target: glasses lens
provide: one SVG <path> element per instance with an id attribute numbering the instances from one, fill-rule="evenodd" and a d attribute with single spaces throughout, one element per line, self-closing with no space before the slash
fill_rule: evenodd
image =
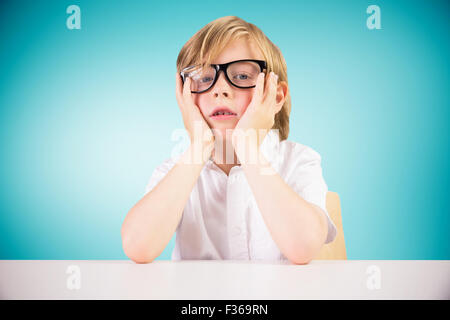
<path id="1" fill-rule="evenodd" d="M 191 78 L 191 91 L 202 91 L 208 89 L 212 84 L 213 83 L 216 71 L 213 67 L 209 67 L 201 68 L 199 67 L 190 68 L 186 75 Z"/>
<path id="2" fill-rule="evenodd" d="M 258 75 L 261 71 L 259 64 L 255 62 L 247 61 L 237 62 L 229 65 L 227 72 L 229 79 L 236 85 L 242 87 L 250 87 L 255 86 Z"/>

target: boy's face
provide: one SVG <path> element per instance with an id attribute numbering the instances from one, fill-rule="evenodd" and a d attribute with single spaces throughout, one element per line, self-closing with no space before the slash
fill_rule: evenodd
<path id="1" fill-rule="evenodd" d="M 200 109 L 205 119 L 210 127 L 219 131 L 222 133 L 222 137 L 226 137 L 225 134 L 227 129 L 234 129 L 239 120 L 246 110 L 252 99 L 255 88 L 250 88 L 244 89 L 238 88 L 232 85 L 227 81 L 223 72 L 220 72 L 217 81 L 213 87 L 206 92 L 192 95 L 195 103 Z M 224 49 L 213 63 L 216 64 L 221 64 L 243 59 L 251 59 L 264 60 L 264 58 L 259 50 L 252 43 L 245 40 L 235 40 Z M 221 106 L 229 109 L 237 115 L 223 118 L 215 117 L 210 117 L 214 109 Z"/>

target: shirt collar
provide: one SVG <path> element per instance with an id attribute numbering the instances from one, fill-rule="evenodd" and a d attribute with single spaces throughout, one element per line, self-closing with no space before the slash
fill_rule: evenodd
<path id="1" fill-rule="evenodd" d="M 261 144 L 260 149 L 262 153 L 265 157 L 271 164 L 273 168 L 277 171 L 279 166 L 280 160 L 280 156 L 279 149 L 280 145 L 279 130 L 277 129 L 271 129 L 264 138 L 263 142 Z M 206 163 L 207 167 L 211 169 L 216 170 L 223 171 L 213 162 L 212 155 Z M 242 170 L 240 166 L 236 166 L 231 169 L 233 171 L 240 171 Z"/>

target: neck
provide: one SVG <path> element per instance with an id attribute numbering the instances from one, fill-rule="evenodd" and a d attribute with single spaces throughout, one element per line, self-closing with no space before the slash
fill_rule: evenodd
<path id="1" fill-rule="evenodd" d="M 235 166 L 240 164 L 237 157 L 230 139 L 215 139 L 215 145 L 214 149 L 212 153 L 212 159 L 217 166 L 228 175 L 231 168 Z"/>

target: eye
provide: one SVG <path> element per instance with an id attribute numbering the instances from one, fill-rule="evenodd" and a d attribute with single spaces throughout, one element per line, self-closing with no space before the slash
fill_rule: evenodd
<path id="1" fill-rule="evenodd" d="M 211 77 L 204 77 L 199 81 L 204 82 L 209 82 L 213 80 Z"/>
<path id="2" fill-rule="evenodd" d="M 236 75 L 235 76 L 234 74 L 233 79 L 242 80 L 248 80 L 249 78 L 249 76 L 245 74 L 238 74 Z"/>

